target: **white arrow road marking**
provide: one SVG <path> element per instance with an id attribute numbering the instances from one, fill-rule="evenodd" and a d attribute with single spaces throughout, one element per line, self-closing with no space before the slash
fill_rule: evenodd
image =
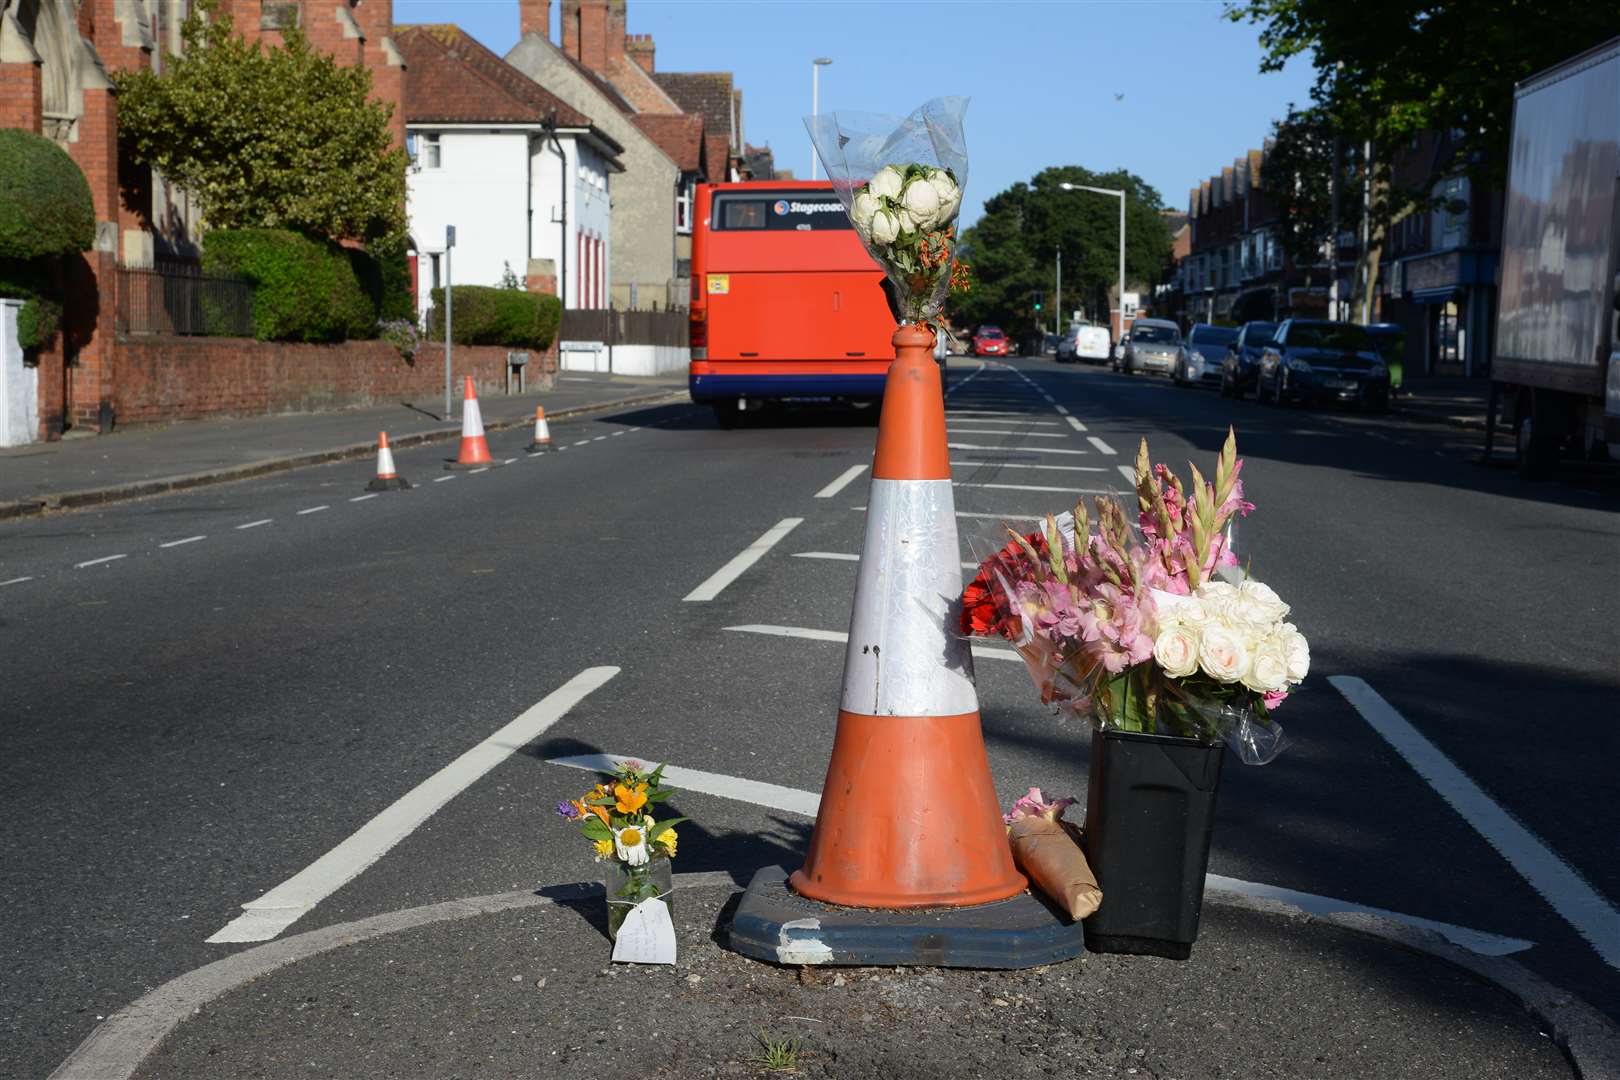
<path id="1" fill-rule="evenodd" d="M 1433 931 L 1460 947 L 1481 955 L 1502 956 L 1532 948 L 1536 942 L 1500 935 L 1333 898 L 1208 873 L 1205 883 L 1207 888 L 1237 893 L 1251 897 L 1278 900 L 1314 914 L 1355 913 L 1370 914 Z M 819 793 L 672 765 L 665 763 L 664 777 L 678 788 L 814 818 L 819 810 Z M 612 754 L 594 754 L 551 759 L 550 764 L 611 774 L 624 761 L 650 759 Z"/>
<path id="2" fill-rule="evenodd" d="M 683 598 L 686 602 L 704 602 L 713 600 L 731 583 L 761 558 L 798 525 L 803 522 L 803 518 L 786 518 L 774 525 L 740 553 L 725 564 L 705 581 Z"/>
<path id="3" fill-rule="evenodd" d="M 866 464 L 852 466 L 815 494 L 814 498 L 831 498 L 835 496 L 867 469 Z"/>
<path id="4" fill-rule="evenodd" d="M 617 666 L 587 668 L 526 711 L 411 790 L 301 872 L 243 906 L 244 913 L 206 940 L 210 943 L 265 941 L 277 936 L 332 893 L 363 872 L 464 789 L 544 732 L 580 701 L 620 672 Z"/>
<path id="5" fill-rule="evenodd" d="M 761 624 L 746 624 L 724 627 L 728 631 L 803 639 L 833 643 L 847 644 L 847 633 L 806 628 Z M 1013 650 L 972 644 L 971 649 L 974 658 L 1017 662 L 1022 663 L 1022 658 Z"/>
<path id="6" fill-rule="evenodd" d="M 1339 675 L 1327 678 L 1346 700 L 1479 835 L 1594 948 L 1608 966 L 1620 970 L 1620 912 L 1538 837 L 1509 814 L 1361 678 Z"/>

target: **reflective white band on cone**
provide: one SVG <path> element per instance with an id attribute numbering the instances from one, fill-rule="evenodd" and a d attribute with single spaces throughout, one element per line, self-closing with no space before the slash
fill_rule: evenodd
<path id="1" fill-rule="evenodd" d="M 841 705 L 848 712 L 877 716 L 916 717 L 958 716 L 978 711 L 970 645 L 956 633 L 962 580 L 951 480 L 873 479 L 867 505 L 866 532 L 849 633 Z"/>
<path id="2" fill-rule="evenodd" d="M 463 404 L 462 438 L 482 437 L 485 433 L 481 418 L 481 412 L 477 397 L 465 397 Z"/>
<path id="3" fill-rule="evenodd" d="M 390 447 L 385 446 L 379 447 L 377 468 L 379 478 L 390 479 L 396 475 L 394 462 Z"/>

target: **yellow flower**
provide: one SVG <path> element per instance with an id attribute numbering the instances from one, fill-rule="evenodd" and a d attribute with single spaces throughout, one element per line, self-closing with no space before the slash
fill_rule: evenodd
<path id="1" fill-rule="evenodd" d="M 647 784 L 641 783 L 633 790 L 623 785 L 615 785 L 613 792 L 616 800 L 615 807 L 621 814 L 631 814 L 640 809 L 647 801 Z"/>
<path id="2" fill-rule="evenodd" d="M 677 850 L 677 837 L 675 829 L 671 828 L 662 833 L 655 842 L 659 846 L 663 847 L 669 858 L 675 858 Z"/>
<path id="3" fill-rule="evenodd" d="M 614 855 L 614 842 L 610 839 L 601 839 L 594 842 L 595 857 L 599 859 L 610 857 Z"/>

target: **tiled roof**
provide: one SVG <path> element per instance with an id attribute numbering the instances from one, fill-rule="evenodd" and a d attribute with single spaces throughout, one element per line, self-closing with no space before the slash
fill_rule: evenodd
<path id="1" fill-rule="evenodd" d="M 610 58 L 606 77 L 621 94 L 639 113 L 670 114 L 682 111 L 649 73 L 633 60 L 623 55 L 617 55 Z"/>
<path id="2" fill-rule="evenodd" d="M 728 135 L 723 132 L 717 133 L 710 131 L 705 134 L 706 150 L 710 179 L 716 181 L 725 181 L 730 179 L 730 159 Z"/>
<path id="3" fill-rule="evenodd" d="M 451 25 L 408 25 L 395 28 L 394 39 L 406 62 L 404 109 L 406 122 L 452 122 L 471 123 L 501 121 L 532 123 L 554 122 L 565 127 L 591 127 L 591 119 L 571 107 L 493 53 L 461 29 Z"/>
<path id="4" fill-rule="evenodd" d="M 732 126 L 732 75 L 728 72 L 694 73 L 676 72 L 655 72 L 652 77 L 685 113 L 703 113 L 710 138 L 716 134 L 724 137 L 728 148 Z M 716 164 L 711 156 L 711 169 Z"/>
<path id="5" fill-rule="evenodd" d="M 672 114 L 664 115 L 643 113 L 632 117 L 633 123 L 668 155 L 683 172 L 704 173 L 704 117 L 696 114 Z"/>

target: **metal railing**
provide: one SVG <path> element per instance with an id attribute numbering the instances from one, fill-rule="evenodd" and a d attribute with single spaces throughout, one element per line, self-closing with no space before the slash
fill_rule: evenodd
<path id="1" fill-rule="evenodd" d="M 611 345 L 655 345 L 679 347 L 687 345 L 688 319 L 686 311 L 660 311 L 597 309 L 568 309 L 562 313 L 559 340 L 574 341 L 596 341 Z"/>
<path id="2" fill-rule="evenodd" d="M 253 286 L 244 279 L 205 275 L 200 270 L 176 266 L 157 269 L 118 268 L 117 331 L 124 334 L 163 334 L 249 337 L 253 335 L 252 306 Z"/>

